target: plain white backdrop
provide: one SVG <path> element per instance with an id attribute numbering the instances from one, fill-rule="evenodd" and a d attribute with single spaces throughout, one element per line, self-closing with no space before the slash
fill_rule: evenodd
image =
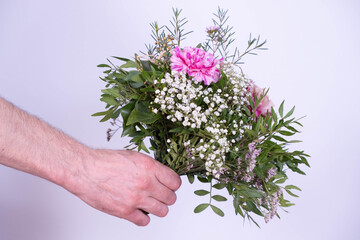
<path id="1" fill-rule="evenodd" d="M 165 1 L 67 0 L 62 1 L 40 0 L 0 0 L 0 95 L 26 111 L 32 113 L 80 141 L 92 147 L 121 149 L 128 141 L 117 136 L 110 142 L 106 142 L 107 123 L 101 123 L 90 114 L 103 110 L 104 106 L 99 100 L 100 90 L 104 85 L 98 78 L 102 72 L 95 67 L 112 55 L 126 57 L 145 49 L 144 43 L 151 43 L 149 23 L 156 20 L 166 25 L 171 16 L 171 7 L 182 8 L 189 21 L 187 29 L 196 31 L 186 40 L 186 45 L 194 46 L 204 40 L 206 27 L 211 25 L 211 14 L 217 10 L 218 5 L 230 11 L 230 22 L 236 29 L 237 46 L 244 49 L 250 32 L 268 40 L 268 51 L 261 52 L 258 56 L 246 56 L 243 68 L 246 74 L 262 87 L 270 87 L 269 95 L 277 106 L 285 98 L 287 109 L 296 104 L 296 116 L 304 116 L 302 133 L 297 137 L 304 141 L 295 147 L 311 154 L 310 169 L 303 168 L 308 176 L 291 176 L 290 182 L 301 187 L 300 199 L 292 198 L 296 205 L 288 209 L 289 213 L 280 211 L 281 219 L 276 219 L 267 224 L 260 220 L 261 229 L 234 215 L 230 202 L 221 205 L 226 215 L 223 219 L 208 211 L 195 215 L 192 209 L 203 200 L 193 194 L 200 184 L 190 185 L 185 178 L 181 188 L 177 193 L 178 199 L 166 218 L 153 217 L 148 227 L 138 227 L 128 222 L 102 213 L 88 206 L 62 188 L 39 178 L 0 166 L 0 240 L 47 240 L 180 239 L 273 239 L 281 240 L 360 239 L 360 197 L 359 116 L 358 95 L 360 84 L 360 0 L 322 1 L 318 0 L 286 1 L 252 1 L 248 0 L 232 1 Z"/>

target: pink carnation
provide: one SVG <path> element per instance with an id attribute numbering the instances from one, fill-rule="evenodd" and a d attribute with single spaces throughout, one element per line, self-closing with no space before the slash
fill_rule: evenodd
<path id="1" fill-rule="evenodd" d="M 264 117 L 265 117 L 269 111 L 270 116 L 272 114 L 271 112 L 271 108 L 273 105 L 272 101 L 271 101 L 267 95 L 265 96 L 264 96 L 256 108 L 256 113 L 255 111 L 256 117 L 257 120 L 259 116 L 260 115 Z M 263 93 L 263 89 L 254 84 L 252 84 L 251 87 L 252 97 L 255 105 L 255 94 L 258 100 L 259 99 L 262 97 Z"/>
<path id="2" fill-rule="evenodd" d="M 171 63 L 171 69 L 174 71 L 180 72 L 184 71 L 191 76 L 198 82 L 204 82 L 205 85 L 209 85 L 213 82 L 215 83 L 219 80 L 220 76 L 220 72 L 219 70 L 222 59 L 220 60 L 216 59 L 213 55 L 203 50 L 198 48 L 186 47 L 182 50 L 177 46 L 173 51 L 170 59 Z"/>

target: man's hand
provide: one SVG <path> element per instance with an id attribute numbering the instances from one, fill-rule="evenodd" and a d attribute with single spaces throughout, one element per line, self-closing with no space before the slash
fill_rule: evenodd
<path id="1" fill-rule="evenodd" d="M 65 184 L 65 188 L 72 192 L 92 207 L 109 214 L 126 219 L 138 225 L 143 226 L 149 224 L 150 218 L 143 211 L 162 217 L 166 216 L 168 212 L 168 205 L 174 204 L 176 200 L 176 196 L 174 192 L 180 187 L 181 183 L 180 177 L 169 168 L 163 165 L 150 157 L 140 153 L 132 151 L 95 150 L 91 157 L 84 159 L 82 166 L 75 176 L 70 177 L 70 182 Z"/>
<path id="2" fill-rule="evenodd" d="M 130 151 L 96 150 L 87 147 L 35 117 L 26 113 L 0 98 L 0 164 L 20 170 L 43 178 L 53 182 L 65 188 L 93 207 L 109 214 L 129 220 L 138 225 L 147 225 L 150 219 L 143 211 L 162 217 L 168 213 L 168 206 L 174 203 L 176 199 L 175 191 L 180 187 L 181 183 L 180 177 L 170 169 L 151 158 L 141 153 Z"/>

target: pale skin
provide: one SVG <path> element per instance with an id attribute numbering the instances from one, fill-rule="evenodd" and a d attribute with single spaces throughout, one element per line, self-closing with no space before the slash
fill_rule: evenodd
<path id="1" fill-rule="evenodd" d="M 36 117 L 26 113 L 0 97 L 0 164 L 23 171 L 50 181 L 61 186 L 78 197 L 89 205 L 99 210 L 114 216 L 128 220 L 140 226 L 145 226 L 151 221 L 146 212 L 160 217 L 166 216 L 169 210 L 168 206 L 174 204 L 176 200 L 175 191 L 181 186 L 181 179 L 175 172 L 150 157 L 134 151 L 120 150 L 92 149 L 78 142 L 56 129 L 50 126 Z"/>

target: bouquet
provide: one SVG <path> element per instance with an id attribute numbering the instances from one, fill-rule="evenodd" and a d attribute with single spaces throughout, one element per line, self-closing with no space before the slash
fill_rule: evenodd
<path id="1" fill-rule="evenodd" d="M 305 174 L 299 167 L 300 163 L 308 166 L 307 155 L 302 151 L 290 151 L 289 145 L 300 141 L 287 139 L 299 132 L 295 127 L 302 126 L 298 119 L 292 117 L 294 106 L 289 112 L 284 113 L 284 101 L 276 111 L 268 95 L 268 91 L 258 86 L 244 74 L 240 66 L 242 57 L 247 54 L 255 54 L 255 50 L 264 50 L 265 41 L 260 41 L 260 37 L 249 39 L 247 48 L 243 52 L 233 47 L 233 28 L 227 25 L 227 12 L 219 8 L 213 20 L 213 26 L 206 28 L 206 40 L 195 47 L 181 45 L 186 36 L 192 32 L 185 32 L 183 28 L 187 22 L 186 18 L 180 18 L 181 10 L 173 9 L 174 16 L 170 22 L 171 26 L 159 26 L 157 22 L 151 23 L 154 45 L 146 45 L 147 51 L 135 56 L 132 60 L 119 57 L 112 57 L 123 64 L 119 66 L 109 60 L 109 64 L 101 64 L 97 66 L 105 69 L 102 79 L 106 84 L 106 88 L 102 90 L 101 101 L 106 102 L 106 110 L 92 115 L 102 117 L 101 122 L 110 120 L 114 128 L 107 131 L 108 141 L 121 128 L 123 136 L 130 136 L 130 145 L 124 148 L 154 153 L 154 158 L 172 169 L 180 175 L 186 175 L 192 184 L 196 176 L 200 182 L 209 184 L 209 188 L 195 191 L 196 195 L 207 197 L 208 201 L 197 206 L 193 212 L 198 213 L 208 208 L 223 217 L 223 211 L 216 206 L 216 202 L 228 200 L 220 194 L 214 194 L 214 190 L 226 189 L 233 202 L 235 213 L 256 223 L 252 214 L 261 215 L 267 222 L 275 216 L 279 216 L 277 212 L 279 207 L 288 207 L 294 204 L 285 199 L 285 193 L 297 197 L 292 190 L 301 190 L 293 185 L 284 185 L 288 178 L 286 173 L 287 169 L 300 174 Z M 144 142 L 147 137 L 152 147 L 148 149 Z"/>

